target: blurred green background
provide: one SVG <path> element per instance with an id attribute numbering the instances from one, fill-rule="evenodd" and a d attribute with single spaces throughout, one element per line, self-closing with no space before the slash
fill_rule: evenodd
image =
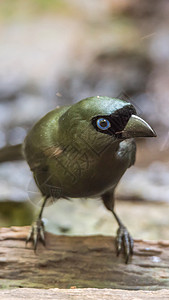
<path id="1" fill-rule="evenodd" d="M 169 98 L 169 2 L 165 0 L 160 1 L 154 0 L 144 1 L 132 0 L 88 0 L 84 1 L 72 0 L 36 0 L 0 0 L 0 148 L 21 143 L 30 127 L 47 112 L 59 105 L 70 104 L 89 96 L 100 95 L 129 99 L 136 107 L 139 115 L 143 117 L 153 126 L 159 136 L 155 139 L 138 139 L 137 161 L 134 167 L 128 170 L 121 181 L 116 194 L 117 199 L 116 206 L 120 216 L 135 238 L 156 239 L 168 239 L 169 217 L 168 219 L 169 205 L 169 122 L 168 114 Z M 41 197 L 34 184 L 31 173 L 25 161 L 9 161 L 0 163 L 0 226 L 29 225 L 38 212 Z M 117 227 L 111 215 L 103 206 L 99 200 L 85 199 L 68 201 L 63 200 L 47 207 L 44 214 L 47 230 L 60 234 L 113 234 Z"/>

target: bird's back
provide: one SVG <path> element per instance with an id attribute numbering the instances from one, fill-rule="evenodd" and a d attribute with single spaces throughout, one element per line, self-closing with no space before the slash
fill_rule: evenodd
<path id="1" fill-rule="evenodd" d="M 63 113 L 70 107 L 68 106 L 62 106 L 64 107 L 57 108 L 51 111 L 47 114 L 35 124 L 26 137 L 24 142 L 23 145 L 23 152 L 26 159 L 32 171 L 36 169 L 39 165 L 44 164 L 45 164 L 46 158 L 46 150 L 53 146 L 53 135 L 55 135 L 55 140 L 57 140 L 58 130 L 58 120 Z"/>

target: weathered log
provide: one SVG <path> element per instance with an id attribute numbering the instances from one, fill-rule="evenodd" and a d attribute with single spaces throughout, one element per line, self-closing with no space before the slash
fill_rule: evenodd
<path id="1" fill-rule="evenodd" d="M 7 288 L 25 287 L 34 288 L 69 288 L 73 287 L 80 288 L 107 288 L 136 290 L 140 289 L 145 290 L 169 289 L 169 241 L 159 241 L 157 242 L 136 240 L 135 245 L 134 254 L 132 259 L 127 266 L 124 262 L 124 258 L 121 254 L 117 259 L 114 242 L 114 238 L 106 236 L 85 236 L 81 237 L 77 236 L 58 236 L 46 233 L 46 249 L 42 245 L 38 245 L 37 253 L 35 254 L 30 243 L 26 248 L 25 245 L 25 239 L 28 233 L 29 227 L 13 227 L 9 228 L 0 228 L 0 288 Z"/>

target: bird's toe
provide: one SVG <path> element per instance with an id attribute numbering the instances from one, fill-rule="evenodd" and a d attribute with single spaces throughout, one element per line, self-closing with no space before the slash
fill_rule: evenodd
<path id="1" fill-rule="evenodd" d="M 38 219 L 32 226 L 26 240 L 26 246 L 28 242 L 32 241 L 33 245 L 33 248 L 36 253 L 37 246 L 39 241 L 45 246 L 45 230 L 43 221 L 40 219 Z"/>
<path id="2" fill-rule="evenodd" d="M 126 265 L 128 262 L 130 257 L 132 256 L 133 252 L 134 243 L 132 238 L 127 229 L 125 226 L 122 225 L 118 228 L 116 240 L 117 251 L 117 255 L 119 255 L 121 253 L 122 249 L 124 250 L 125 258 Z"/>

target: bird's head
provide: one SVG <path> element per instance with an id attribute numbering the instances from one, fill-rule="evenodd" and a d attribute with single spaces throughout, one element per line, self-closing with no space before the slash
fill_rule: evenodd
<path id="1" fill-rule="evenodd" d="M 143 118 L 138 117 L 136 111 L 134 107 L 131 103 L 119 99 L 106 97 L 97 96 L 93 97 L 87 98 L 71 106 L 63 115 L 60 119 L 61 128 L 64 128 L 68 139 L 68 141 L 70 137 L 73 141 L 77 142 L 77 140 L 84 141 L 87 143 L 91 142 L 93 146 L 102 143 L 106 144 L 121 141 L 125 139 L 139 137 L 152 137 L 156 136 L 156 134 L 149 124 L 142 119 Z"/>

